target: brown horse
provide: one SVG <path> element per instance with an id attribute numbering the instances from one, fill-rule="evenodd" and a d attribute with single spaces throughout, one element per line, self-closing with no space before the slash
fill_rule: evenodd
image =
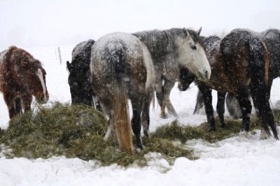
<path id="1" fill-rule="evenodd" d="M 30 54 L 26 51 L 15 46 L 11 46 L 10 48 L 0 53 L 0 90 L 3 94 L 4 99 L 8 109 L 10 119 L 16 115 L 22 113 L 31 109 L 32 95 L 34 95 L 38 103 L 45 103 L 48 101 L 49 97 L 46 85 L 46 81 L 45 76 L 46 76 L 46 72 L 42 66 L 40 61 L 36 59 Z"/>
<path id="2" fill-rule="evenodd" d="M 270 135 L 269 127 L 271 129 L 275 138 L 278 139 L 278 131 L 274 121 L 274 118 L 269 103 L 270 86 L 269 77 L 269 54 L 265 45 L 257 34 L 244 29 L 236 29 L 231 32 L 216 45 L 216 47 L 210 47 L 210 50 L 205 53 L 214 52 L 208 57 L 212 68 L 212 74 L 209 85 L 202 82 L 198 82 L 198 86 L 203 96 L 208 123 L 210 124 L 210 131 L 215 131 L 215 125 L 213 113 L 211 89 L 215 89 L 219 92 L 217 109 L 223 128 L 225 125 L 223 120 L 224 108 L 224 101 L 225 93 L 228 92 L 232 93 L 237 99 L 242 109 L 242 124 L 241 131 L 249 132 L 250 115 L 252 107 L 249 98 L 249 91 L 253 99 L 254 104 L 258 109 L 259 114 L 258 115 L 262 123 L 262 127 L 267 134 Z M 186 88 L 183 81 L 181 79 L 180 89 L 182 90 Z M 261 138 L 265 137 L 262 132 Z M 180 77 L 184 77 L 181 74 Z"/>

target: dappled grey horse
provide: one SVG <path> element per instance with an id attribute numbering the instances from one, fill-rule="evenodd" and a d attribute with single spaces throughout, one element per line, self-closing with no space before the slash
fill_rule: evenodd
<path id="1" fill-rule="evenodd" d="M 152 57 L 155 70 L 155 86 L 156 96 L 159 104 L 161 108 L 161 112 L 160 116 L 165 119 L 167 116 L 165 112 L 165 107 L 167 107 L 168 112 L 174 116 L 178 116 L 170 100 L 170 93 L 176 82 L 179 77 L 181 66 L 180 62 L 176 58 L 177 53 L 168 54 L 168 52 L 176 50 L 170 43 L 170 39 L 168 34 L 164 32 L 158 31 L 154 31 L 152 32 L 139 32 L 133 34 L 146 44 L 150 52 Z M 198 32 L 192 30 L 188 30 L 188 34 L 192 37 L 192 41 L 189 43 L 190 47 L 189 46 L 190 50 L 187 55 L 193 56 L 195 60 L 200 60 L 204 58 L 205 54 L 204 50 L 201 46 L 201 41 L 199 36 L 201 31 L 201 27 Z M 206 70 L 206 76 L 210 78 L 210 70 Z M 194 69 L 190 65 L 189 69 L 190 68 Z"/>
<path id="2" fill-rule="evenodd" d="M 93 45 L 91 53 L 91 64 L 90 66 L 92 86 L 101 103 L 102 109 L 109 118 L 109 127 L 105 137 L 106 141 L 114 128 L 119 146 L 122 150 L 129 152 L 133 152 L 133 148 L 130 119 L 127 100 L 130 99 L 132 107 L 132 129 L 136 139 L 136 145 L 138 149 L 142 149 L 141 130 L 141 123 L 144 128 L 144 134 L 148 136 L 149 118 L 149 108 L 151 100 L 153 96 L 155 79 L 155 63 L 159 63 L 162 61 L 175 61 L 180 66 L 186 67 L 195 74 L 198 79 L 205 80 L 209 79 L 211 72 L 209 64 L 203 49 L 197 41 L 198 35 L 195 31 L 184 29 L 175 28 L 170 30 L 158 31 L 149 31 L 136 34 L 118 33 L 109 34 L 102 37 Z"/>

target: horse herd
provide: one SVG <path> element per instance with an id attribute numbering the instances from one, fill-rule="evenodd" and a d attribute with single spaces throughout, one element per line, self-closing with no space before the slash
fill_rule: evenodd
<path id="1" fill-rule="evenodd" d="M 242 117 L 241 131 L 246 134 L 249 130 L 250 115 L 252 108 L 249 96 L 251 96 L 259 118 L 262 124 L 262 139 L 272 134 L 278 140 L 278 131 L 269 102 L 271 88 L 273 79 L 280 76 L 280 31 L 276 29 L 271 29 L 258 33 L 245 29 L 235 29 L 222 38 L 215 36 L 204 37 L 200 35 L 201 29 L 197 30 L 173 28 L 168 30 L 158 30 L 138 32 L 130 34 L 126 33 L 114 33 L 105 35 L 96 41 L 90 40 L 79 43 L 73 50 L 71 63 L 67 61 L 66 65 L 69 72 L 68 81 L 70 88 L 72 104 L 84 104 L 92 106 L 103 112 L 108 118 L 109 127 L 105 136 L 106 141 L 114 131 L 119 149 L 130 153 L 134 152 L 132 130 L 134 135 L 137 150 L 144 149 L 141 137 L 141 126 L 145 136 L 149 136 L 149 125 L 150 121 L 149 110 L 155 91 L 157 100 L 161 107 L 160 117 L 167 118 L 166 108 L 171 115 L 178 116 L 169 98 L 170 92 L 177 81 L 179 90 L 186 90 L 193 81 L 198 85 L 199 91 L 196 108 L 204 103 L 210 131 L 215 131 L 216 127 L 214 121 L 211 89 L 217 90 L 218 96 L 217 112 L 221 122 L 221 127 L 225 127 L 224 116 L 226 94 L 237 99 L 241 109 Z M 45 79 L 46 73 L 40 62 L 27 52 L 22 49 L 13 46 L 0 53 L 0 89 L 8 108 L 10 118 L 25 111 L 29 110 L 33 94 L 39 103 L 44 103 L 48 101 L 48 93 Z M 130 118 L 128 105 L 130 99 L 132 108 L 132 118 Z"/>

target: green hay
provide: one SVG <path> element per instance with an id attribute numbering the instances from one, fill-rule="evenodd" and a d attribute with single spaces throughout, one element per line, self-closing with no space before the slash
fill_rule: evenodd
<path id="1" fill-rule="evenodd" d="M 85 160 L 97 160 L 103 165 L 117 164 L 123 166 L 128 166 L 132 164 L 136 164 L 140 166 L 146 166 L 148 162 L 145 155 L 150 152 L 157 152 L 171 164 L 179 157 L 185 157 L 192 160 L 199 158 L 194 155 L 194 151 L 189 149 L 184 145 L 187 140 L 196 139 L 202 139 L 211 142 L 215 142 L 233 136 L 238 135 L 241 124 L 241 120 L 226 120 L 226 129 L 221 129 L 217 118 L 215 118 L 217 126 L 217 132 L 207 132 L 208 123 L 203 123 L 197 127 L 183 127 L 179 125 L 177 121 L 165 126 L 158 128 L 155 133 L 151 133 L 150 138 L 143 138 L 144 149 L 132 155 L 116 150 L 116 143 L 113 136 L 106 143 L 103 139 L 107 129 L 107 121 L 103 114 L 90 107 L 79 105 L 72 106 L 58 103 L 54 103 L 52 108 L 42 108 L 35 114 L 31 112 L 18 116 L 11 120 L 7 131 L 1 130 L 0 140 L 1 146 L 1 151 L 7 157 L 24 157 L 32 159 L 41 158 L 49 158 L 53 156 L 64 156 L 68 158 L 79 158 Z M 256 117 L 252 117 L 251 122 L 250 130 L 257 129 L 260 125 Z M 274 111 L 275 121 L 279 123 L 280 111 Z"/>
<path id="2" fill-rule="evenodd" d="M 171 163 L 176 157 L 186 157 L 190 159 L 194 159 L 193 152 L 182 147 L 182 145 L 174 145 L 173 142 L 160 138 L 155 138 L 143 139 L 145 147 L 143 151 L 132 155 L 116 150 L 116 143 L 113 137 L 106 143 L 103 138 L 107 129 L 107 121 L 102 113 L 95 110 L 90 107 L 79 105 L 72 106 L 55 103 L 52 108 L 42 108 L 37 114 L 27 113 L 16 117 L 10 121 L 8 129 L 2 133 L 0 143 L 5 144 L 6 150 L 2 148 L 2 152 L 9 158 L 18 157 L 24 157 L 32 159 L 39 158 L 49 158 L 53 156 L 64 156 L 70 158 L 79 158 L 85 160 L 98 160 L 104 165 L 109 165 L 115 163 L 123 166 L 127 166 L 136 162 L 142 166 L 146 165 L 147 161 L 143 156 L 149 152 L 159 152 Z"/>
<path id="3" fill-rule="evenodd" d="M 209 123 L 205 122 L 200 125 L 196 127 L 186 126 L 182 127 L 177 121 L 175 121 L 169 125 L 163 126 L 158 128 L 154 134 L 151 135 L 154 137 L 160 137 L 165 139 L 174 140 L 178 140 L 184 143 L 189 140 L 194 139 L 202 139 L 212 143 L 231 137 L 239 134 L 241 125 L 241 120 L 227 119 L 225 120 L 226 126 L 225 128 L 222 128 L 218 125 L 220 125 L 218 117 L 215 118 L 216 127 L 216 131 L 214 132 L 209 132 L 208 129 Z M 251 117 L 250 128 L 250 132 L 251 130 L 254 134 L 253 130 L 256 129 L 260 129 L 260 124 L 258 119 L 254 116 Z"/>

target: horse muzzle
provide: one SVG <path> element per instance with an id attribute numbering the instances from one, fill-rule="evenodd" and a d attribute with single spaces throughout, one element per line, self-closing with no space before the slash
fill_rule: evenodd
<path id="1" fill-rule="evenodd" d="M 49 99 L 49 95 L 47 94 L 45 95 L 43 95 L 38 98 L 36 98 L 36 100 L 39 104 L 43 104 L 47 103 Z"/>
<path id="2" fill-rule="evenodd" d="M 211 76 L 211 69 L 209 70 L 205 70 L 201 73 L 199 73 L 199 75 L 198 80 L 203 81 L 204 81 L 204 82 L 209 80 Z"/>

